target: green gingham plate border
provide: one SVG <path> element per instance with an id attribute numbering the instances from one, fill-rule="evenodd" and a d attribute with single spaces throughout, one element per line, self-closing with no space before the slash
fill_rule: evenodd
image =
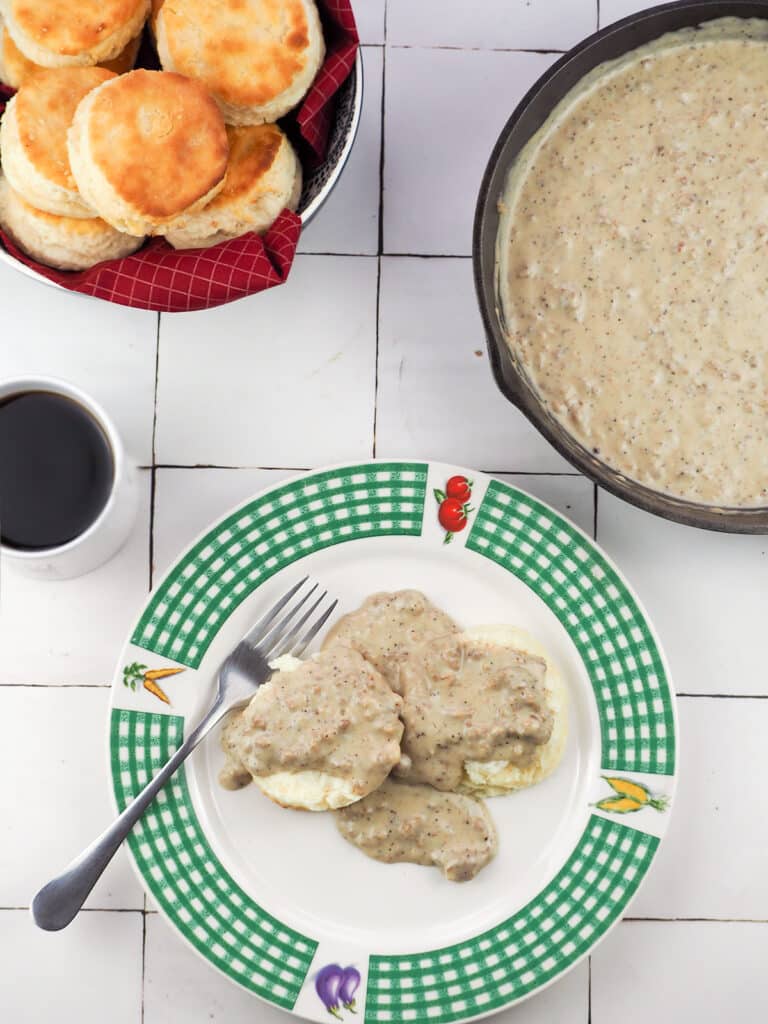
<path id="1" fill-rule="evenodd" d="M 587 536 L 549 507 L 504 482 L 471 473 L 478 491 L 486 490 L 463 541 L 465 550 L 496 563 L 525 583 L 554 613 L 577 648 L 591 683 L 600 724 L 602 770 L 662 778 L 670 795 L 674 788 L 677 756 L 674 699 L 661 651 L 639 603 L 614 566 Z M 415 461 L 371 461 L 314 472 L 276 486 L 239 507 L 203 535 L 178 560 L 150 596 L 129 643 L 179 666 L 197 668 L 223 623 L 242 602 L 275 573 L 311 553 L 362 538 L 416 536 L 428 533 L 428 482 L 461 470 Z M 649 867 L 659 844 L 658 832 L 595 811 L 562 868 L 529 903 L 491 929 L 453 946 L 408 955 L 369 955 L 364 975 L 364 1022 L 454 1022 L 485 1015 L 535 993 L 577 963 L 621 916 Z M 233 980 L 272 1004 L 323 1021 L 327 1014 L 302 996 L 318 968 L 318 938 L 301 934 L 266 911 L 235 882 L 218 859 L 199 822 L 183 767 L 129 836 L 129 847 L 140 877 L 172 924 L 205 959 Z M 110 769 L 116 804 L 122 809 L 182 742 L 185 722 L 180 716 L 121 708 L 122 659 L 110 719 Z"/>

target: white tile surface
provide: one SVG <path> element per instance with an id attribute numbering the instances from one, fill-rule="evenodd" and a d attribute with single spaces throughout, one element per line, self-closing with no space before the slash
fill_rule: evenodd
<path id="1" fill-rule="evenodd" d="M 110 683 L 118 653 L 148 591 L 149 569 L 150 470 L 140 470 L 139 475 L 140 507 L 134 531 L 123 549 L 109 562 L 83 577 L 67 581 L 41 582 L 23 576 L 0 563 L 0 679 L 1 683 L 106 685 Z"/>
<path id="2" fill-rule="evenodd" d="M 768 735 L 768 701 L 749 699 L 699 698 L 680 698 L 680 781 L 669 832 L 650 873 L 628 913 L 641 917 L 687 917 L 768 919 L 768 877 L 764 869 L 768 837 L 768 820 L 765 815 L 764 774 L 766 739 Z"/>
<path id="3" fill-rule="evenodd" d="M 354 0 L 352 5 L 354 12 L 360 39 L 363 44 L 380 44 L 384 42 L 386 0 Z"/>
<path id="4" fill-rule="evenodd" d="M 445 0 L 387 0 L 387 42 L 391 44 L 496 49 L 567 49 L 596 29 L 597 0 L 572 0 L 568 3 L 557 3 L 552 0 L 488 0 L 475 4 L 456 4 L 447 18 Z"/>
<path id="5" fill-rule="evenodd" d="M 383 76 L 383 51 L 381 47 L 364 47 L 363 52 L 364 74 L 364 88 L 363 107 L 358 134 L 348 162 L 331 196 L 301 236 L 299 243 L 299 253 L 377 254 L 379 239 L 380 169 L 382 127 L 381 103 Z"/>
<path id="6" fill-rule="evenodd" d="M 294 475 L 293 471 L 246 469 L 169 469 L 157 470 L 154 528 L 154 581 L 158 580 L 181 552 L 198 535 L 236 505 L 286 478 Z"/>
<path id="7" fill-rule="evenodd" d="M 0 883 L 0 907 L 28 907 L 35 892 L 63 868 L 111 822 L 114 813 L 108 794 L 107 767 L 108 691 L 94 688 L 53 688 L 0 686 L 0 778 L 14 782 L 0 787 L 0 850 L 17 852 L 11 859 L 4 855 Z M 120 851 L 98 883 L 85 906 L 99 908 L 142 908 L 143 892 L 124 851 Z"/>
<path id="8" fill-rule="evenodd" d="M 473 290 L 471 260 L 459 259 L 384 258 L 382 264 L 380 311 L 379 376 L 376 451 L 378 457 L 412 455 L 454 462 L 481 469 L 533 471 L 552 471 L 572 469 L 497 390 L 489 369 L 484 334 Z"/>
<path id="9" fill-rule="evenodd" d="M 2 952 L 2 974 L 0 978 L 0 1011 L 7 1024 L 101 1024 L 139 1024 L 141 1012 L 141 967 L 142 919 L 139 913 L 84 913 L 63 933 L 45 933 L 35 928 L 27 911 L 1 910 L 0 915 L 0 948 Z"/>
<path id="10" fill-rule="evenodd" d="M 151 464 L 157 327 L 157 314 L 120 307 L 41 285 L 0 263 L 0 293 L 2 297 L 2 325 L 0 329 L 0 378 L 41 375 L 62 378 L 76 384 L 103 406 L 112 418 L 129 453 L 142 465 Z"/>
<path id="11" fill-rule="evenodd" d="M 556 57 L 543 54 L 433 49 L 391 49 L 386 54 L 384 209 L 384 251 L 388 253 L 465 255 L 471 253 L 472 219 L 482 174 L 500 131 L 519 100 Z M 429 87 L 427 83 L 441 83 L 440 87 Z"/>
<path id="12" fill-rule="evenodd" d="M 230 982 L 206 963 L 174 933 L 160 915 L 152 914 L 147 917 L 147 964 L 145 980 L 144 1015 L 143 1024 L 237 1024 L 251 1022 L 262 1024 L 287 1024 L 292 1018 L 287 1013 L 266 1004 Z"/>
<path id="13" fill-rule="evenodd" d="M 609 24 L 636 12 L 641 10 L 660 5 L 646 0 L 600 0 L 600 27 L 604 27 Z"/>
<path id="14" fill-rule="evenodd" d="M 304 466 L 368 456 L 372 451 L 377 261 L 371 258 L 298 256 L 287 285 L 218 309 L 163 319 L 159 360 L 157 450 L 159 463 L 264 466 Z"/>
<path id="15" fill-rule="evenodd" d="M 592 1024 L 647 1024 L 650 1020 L 664 1024 L 722 1024 L 727 1021 L 755 1024 L 768 1016 L 768 990 L 764 982 L 765 963 L 768 956 L 768 924 L 671 923 L 623 923 L 592 958 Z"/>
<path id="16" fill-rule="evenodd" d="M 676 690 L 685 693 L 768 694 L 768 671 L 764 659 L 764 633 L 768 612 L 768 537 L 731 536 L 689 529 L 637 510 L 601 491 L 598 502 L 598 539 L 638 591 L 658 631 L 669 659 Z"/>

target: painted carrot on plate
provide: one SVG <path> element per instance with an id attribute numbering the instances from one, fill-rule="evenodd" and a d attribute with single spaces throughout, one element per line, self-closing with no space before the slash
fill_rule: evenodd
<path id="1" fill-rule="evenodd" d="M 146 690 L 163 702 L 170 705 L 170 699 L 157 681 L 183 672 L 185 668 L 177 667 L 151 670 L 145 665 L 135 662 L 125 666 L 123 673 L 123 683 L 135 692 L 137 682 L 141 682 Z"/>

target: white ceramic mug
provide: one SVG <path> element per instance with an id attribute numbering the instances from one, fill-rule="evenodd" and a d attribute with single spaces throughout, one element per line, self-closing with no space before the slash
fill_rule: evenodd
<path id="1" fill-rule="evenodd" d="M 6 565 L 26 575 L 46 580 L 62 580 L 82 575 L 98 567 L 115 555 L 128 539 L 136 520 L 138 495 L 135 464 L 129 460 L 113 422 L 100 405 L 75 386 L 59 379 L 44 377 L 25 377 L 0 381 L 0 403 L 15 395 L 32 392 L 48 392 L 66 397 L 80 405 L 101 428 L 111 450 L 113 469 L 112 487 L 107 502 L 99 515 L 89 527 L 77 537 L 62 546 L 37 550 L 20 549 L 0 544 L 0 550 Z"/>

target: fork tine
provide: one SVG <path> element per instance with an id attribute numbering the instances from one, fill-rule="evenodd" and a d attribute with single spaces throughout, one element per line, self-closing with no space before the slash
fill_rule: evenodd
<path id="1" fill-rule="evenodd" d="M 302 616 L 291 629 L 282 639 L 278 638 L 277 644 L 269 653 L 269 657 L 273 659 L 290 652 L 301 630 L 325 598 L 327 597 L 328 591 L 326 590 L 320 596 Z"/>
<path id="2" fill-rule="evenodd" d="M 296 657 L 300 657 L 311 642 L 322 628 L 339 603 L 336 598 L 329 607 L 301 639 L 298 644 L 289 652 Z"/>
<path id="3" fill-rule="evenodd" d="M 269 657 L 271 651 L 281 640 L 286 630 L 298 612 L 317 589 L 319 584 L 315 583 L 298 601 L 294 603 L 278 622 L 271 626 L 268 630 L 259 640 L 257 645 L 260 652 L 265 658 Z"/>
<path id="4" fill-rule="evenodd" d="M 258 644 L 267 634 L 267 629 L 277 616 L 296 593 L 308 580 L 310 576 L 305 576 L 285 594 L 260 618 L 243 638 L 242 642 L 254 645 Z"/>

